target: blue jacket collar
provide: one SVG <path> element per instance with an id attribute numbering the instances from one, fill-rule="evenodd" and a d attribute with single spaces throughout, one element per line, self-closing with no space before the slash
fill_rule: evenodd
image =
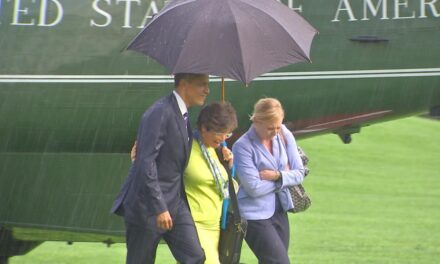
<path id="1" fill-rule="evenodd" d="M 254 125 L 252 125 L 248 132 L 249 138 L 251 142 L 267 159 L 272 164 L 274 169 L 278 169 L 278 163 L 275 157 L 276 156 L 275 152 L 279 152 L 278 146 L 279 146 L 276 142 L 278 139 L 278 134 L 273 140 L 272 138 L 272 143 L 273 149 L 275 155 L 272 155 L 266 148 L 262 143 L 256 132 Z"/>

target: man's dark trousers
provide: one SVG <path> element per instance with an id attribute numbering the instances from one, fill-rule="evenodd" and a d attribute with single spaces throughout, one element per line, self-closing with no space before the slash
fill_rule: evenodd
<path id="1" fill-rule="evenodd" d="M 204 263 L 205 260 L 204 253 L 201 248 L 193 222 L 192 218 L 188 209 L 186 203 L 182 202 L 175 212 L 170 212 L 173 219 L 173 226 L 172 230 L 166 232 L 157 228 L 151 228 L 155 223 L 157 217 L 153 216 L 148 219 L 151 223 L 148 228 L 139 226 L 139 225 L 126 222 L 127 256 L 127 263 L 131 264 L 135 264 L 139 263 L 146 264 L 154 263 L 156 255 L 156 250 L 161 237 L 166 241 L 175 259 L 179 260 L 181 264 L 190 263 Z"/>
<path id="2" fill-rule="evenodd" d="M 136 154 L 136 158 L 123 185 L 119 194 L 114 203 L 111 211 L 124 217 L 127 229 L 127 264 L 136 264 L 154 263 L 156 247 L 161 237 L 165 239 L 176 259 L 183 264 L 194 264 L 203 263 L 205 258 L 204 253 L 200 245 L 192 218 L 189 211 L 183 186 L 183 172 L 189 159 L 192 140 L 192 136 L 189 132 L 178 104 L 175 95 L 171 93 L 155 102 L 143 115 L 138 132 Z M 170 213 L 173 223 L 173 228 L 167 232 L 158 229 L 156 221 L 158 215 L 167 211 Z"/>

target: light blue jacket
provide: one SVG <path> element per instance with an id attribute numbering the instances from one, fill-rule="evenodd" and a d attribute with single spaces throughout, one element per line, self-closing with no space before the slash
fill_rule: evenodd
<path id="1" fill-rule="evenodd" d="M 286 187 L 299 184 L 303 181 L 305 171 L 292 133 L 283 125 L 282 128 L 286 142 L 285 144 L 280 133 L 272 139 L 273 155 L 266 149 L 257 135 L 253 126 L 233 144 L 234 162 L 240 182 L 240 188 L 237 195 L 241 216 L 248 220 L 259 220 L 271 218 L 275 211 L 275 197 L 278 196 L 282 206 L 285 211 L 294 207 L 290 194 Z M 265 169 L 281 171 L 282 177 L 282 181 L 275 181 L 261 180 L 258 172 Z M 290 170 L 287 169 L 287 159 L 289 162 Z"/>

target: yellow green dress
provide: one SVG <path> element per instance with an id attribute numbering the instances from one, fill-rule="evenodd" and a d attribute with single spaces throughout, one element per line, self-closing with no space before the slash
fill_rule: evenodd
<path id="1" fill-rule="evenodd" d="M 184 184 L 192 216 L 193 217 L 201 245 L 205 252 L 206 258 L 205 264 L 219 264 L 218 246 L 220 235 L 220 221 L 223 201 L 218 191 L 214 177 L 198 143 L 197 140 L 193 140 L 191 153 L 187 168 L 184 173 Z M 214 148 L 207 147 L 208 152 L 217 165 L 224 179 L 227 180 L 227 172 L 220 162 Z"/>

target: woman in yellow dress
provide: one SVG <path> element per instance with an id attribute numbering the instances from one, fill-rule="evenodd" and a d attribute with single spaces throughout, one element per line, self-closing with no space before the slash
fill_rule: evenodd
<path id="1" fill-rule="evenodd" d="M 184 183 L 189 205 L 195 224 L 201 245 L 205 252 L 206 259 L 205 264 L 219 264 L 219 256 L 218 249 L 220 234 L 220 220 L 222 211 L 223 199 L 229 198 L 228 187 L 228 178 L 227 169 L 222 164 L 221 160 L 227 161 L 228 165 L 232 166 L 232 152 L 228 149 L 220 146 L 222 142 L 231 136 L 233 131 L 237 126 L 237 120 L 235 111 L 230 103 L 211 103 L 203 108 L 200 113 L 197 122 L 197 129 L 194 133 L 194 137 L 189 161 L 184 173 Z M 221 147 L 221 158 L 220 160 L 216 152 Z"/>
<path id="2" fill-rule="evenodd" d="M 206 257 L 205 264 L 220 264 L 218 250 L 220 235 L 220 221 L 222 212 L 223 200 L 229 198 L 228 185 L 228 176 L 227 171 L 232 165 L 233 158 L 232 151 L 226 147 L 221 147 L 221 143 L 227 139 L 232 135 L 232 131 L 237 127 L 237 119 L 235 110 L 229 102 L 214 102 L 203 107 L 198 117 L 197 124 L 197 129 L 194 131 L 191 152 L 188 164 L 184 172 L 184 185 L 190 209 L 197 231 L 200 242 Z M 134 161 L 136 154 L 136 141 L 131 152 L 131 157 Z"/>

